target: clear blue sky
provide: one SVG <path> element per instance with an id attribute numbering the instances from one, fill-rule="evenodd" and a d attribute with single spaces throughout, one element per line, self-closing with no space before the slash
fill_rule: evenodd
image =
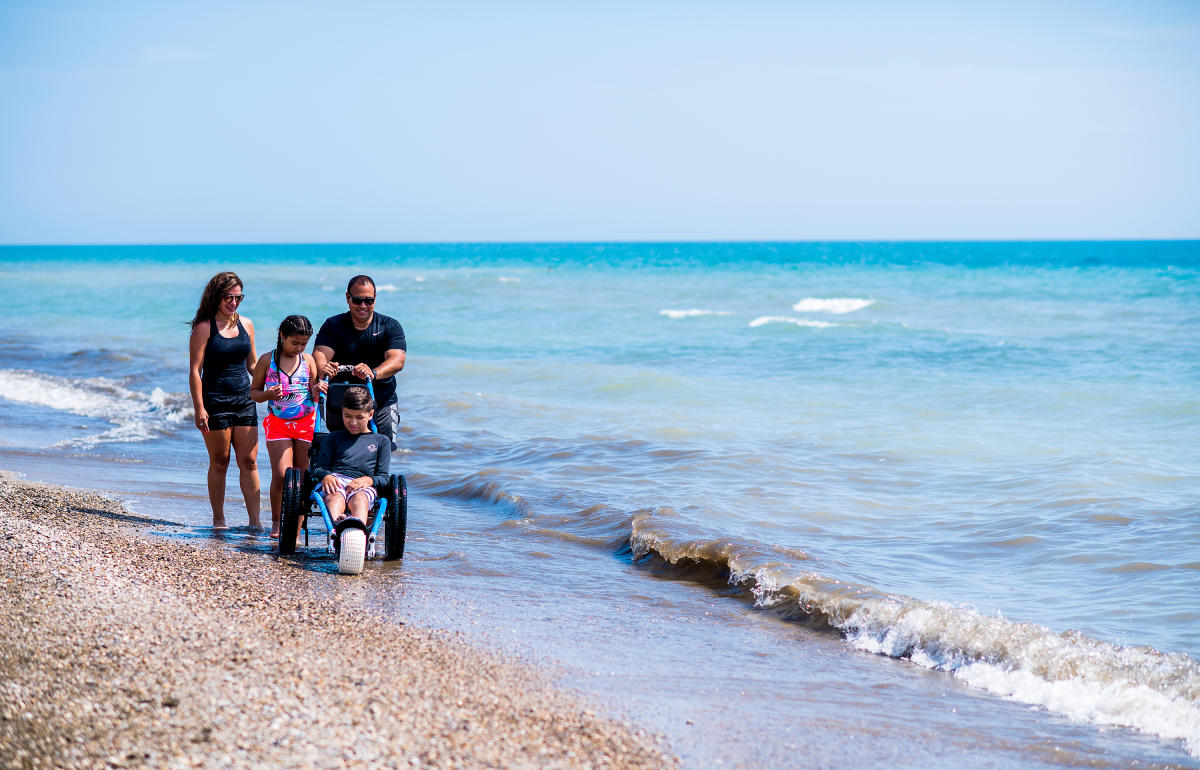
<path id="1" fill-rule="evenodd" d="M 990 2 L 568 2 L 72 2 L 0 0 L 0 243 L 221 243 L 225 242 L 852 239 L 1200 238 L 1200 2 Z"/>

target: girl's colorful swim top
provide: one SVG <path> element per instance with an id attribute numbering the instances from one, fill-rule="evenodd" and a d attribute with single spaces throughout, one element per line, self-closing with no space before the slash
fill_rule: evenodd
<path id="1" fill-rule="evenodd" d="M 281 419 L 294 420 L 306 417 L 314 411 L 316 406 L 311 394 L 309 370 L 303 356 L 298 356 L 299 361 L 296 370 L 290 375 L 279 370 L 275 352 L 272 352 L 270 366 L 265 378 L 264 390 L 278 384 L 282 386 L 283 397 L 279 399 L 273 399 L 268 402 L 269 411 Z"/>

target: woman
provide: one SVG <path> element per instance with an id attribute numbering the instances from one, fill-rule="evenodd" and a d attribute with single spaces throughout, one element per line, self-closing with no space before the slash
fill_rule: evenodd
<path id="1" fill-rule="evenodd" d="M 227 470 L 232 446 L 238 464 L 240 485 L 249 517 L 249 527 L 260 528 L 260 484 L 256 461 L 258 442 L 256 406 L 250 397 L 250 374 L 256 362 L 253 323 L 239 314 L 238 309 L 245 297 L 241 279 L 234 272 L 223 272 L 213 276 L 206 287 L 191 325 L 190 352 L 190 390 L 195 412 L 195 424 L 203 435 L 209 458 L 207 479 L 214 529 L 225 529 L 224 505 Z"/>

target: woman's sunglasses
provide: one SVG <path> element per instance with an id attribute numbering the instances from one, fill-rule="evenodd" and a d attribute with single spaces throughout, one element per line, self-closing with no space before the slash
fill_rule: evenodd
<path id="1" fill-rule="evenodd" d="M 225 301 L 232 301 L 239 306 L 245 299 L 245 294 L 240 294 L 236 295 L 230 294 L 224 294 L 222 298 L 224 302 Z"/>

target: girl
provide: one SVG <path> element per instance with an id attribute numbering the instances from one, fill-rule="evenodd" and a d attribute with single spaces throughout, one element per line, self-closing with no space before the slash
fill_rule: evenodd
<path id="1" fill-rule="evenodd" d="M 205 288 L 196 313 L 191 323 L 189 389 L 193 401 L 196 428 L 202 433 L 209 456 L 207 480 L 214 529 L 225 529 L 224 504 L 227 471 L 231 447 L 236 455 L 240 485 L 248 513 L 250 528 L 260 528 L 260 484 L 257 468 L 257 418 L 254 404 L 250 397 L 248 373 L 255 363 L 254 327 L 250 319 L 239 315 L 238 309 L 245 297 L 242 281 L 234 272 L 223 272 L 213 276 Z"/>
<path id="2" fill-rule="evenodd" d="M 285 473 L 288 468 L 306 469 L 309 464 L 309 451 L 313 437 L 316 410 L 315 397 L 325 385 L 318 379 L 315 360 L 305 350 L 312 333 L 311 323 L 303 315 L 291 315 L 284 319 L 278 330 L 276 348 L 259 359 L 255 367 L 249 395 L 256 402 L 268 401 L 268 414 L 264 421 L 267 446 L 272 468 L 270 495 L 272 514 L 271 538 L 278 538 L 281 524 L 281 502 Z"/>

